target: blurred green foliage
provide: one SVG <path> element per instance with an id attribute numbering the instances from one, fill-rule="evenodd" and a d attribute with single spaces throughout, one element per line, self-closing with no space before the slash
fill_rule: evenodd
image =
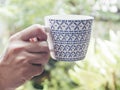
<path id="1" fill-rule="evenodd" d="M 27 82 L 16 90 L 120 90 L 120 76 L 119 78 L 120 72 L 120 55 L 120 50 L 119 46 L 120 42 L 120 34 L 119 30 L 120 20 L 120 3 L 118 2 L 114 2 L 118 0 L 110 0 L 107 2 L 108 0 L 34 0 L 36 1 L 30 0 L 5 0 L 7 1 L 2 4 L 0 4 L 0 28 L 1 26 L 0 33 L 0 51 L 2 51 L 6 44 L 9 36 L 14 33 L 24 29 L 25 28 L 33 24 L 38 23 L 44 25 L 44 16 L 52 14 L 80 14 L 91 15 L 95 17 L 95 20 L 93 26 L 93 33 L 87 56 L 85 60 L 76 62 L 68 63 L 70 62 L 57 62 L 51 59 L 50 60 L 49 64 L 45 66 L 45 72 L 41 75 L 34 78 L 32 80 Z"/>

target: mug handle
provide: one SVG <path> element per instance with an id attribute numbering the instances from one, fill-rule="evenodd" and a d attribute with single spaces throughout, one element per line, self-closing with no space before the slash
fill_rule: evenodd
<path id="1" fill-rule="evenodd" d="M 42 26 L 47 34 L 48 38 L 47 40 L 50 51 L 50 52 L 54 52 L 53 45 L 53 44 L 50 31 L 50 27 L 46 26 Z"/>

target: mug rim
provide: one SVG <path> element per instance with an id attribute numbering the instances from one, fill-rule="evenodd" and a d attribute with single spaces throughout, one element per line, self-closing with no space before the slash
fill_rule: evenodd
<path id="1" fill-rule="evenodd" d="M 48 15 L 50 16 L 45 16 L 45 19 L 49 19 L 60 20 L 93 20 L 94 18 L 94 17 L 86 15 Z"/>

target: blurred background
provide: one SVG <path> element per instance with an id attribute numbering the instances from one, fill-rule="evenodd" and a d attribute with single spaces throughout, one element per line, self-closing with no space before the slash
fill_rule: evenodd
<path id="1" fill-rule="evenodd" d="M 31 25 L 36 23 L 44 25 L 44 18 L 46 15 L 57 14 L 77 14 L 90 15 L 95 17 L 95 19 L 93 25 L 91 39 L 87 55 L 85 59 L 84 60 L 70 63 L 68 62 L 57 62 L 51 59 L 50 58 L 49 64 L 45 66 L 45 70 L 43 74 L 39 76 L 35 77 L 31 80 L 27 82 L 23 85 L 17 88 L 16 90 L 120 90 L 120 36 L 120 0 L 0 0 L 0 55 L 3 52 L 8 42 L 8 38 L 13 34 Z"/>

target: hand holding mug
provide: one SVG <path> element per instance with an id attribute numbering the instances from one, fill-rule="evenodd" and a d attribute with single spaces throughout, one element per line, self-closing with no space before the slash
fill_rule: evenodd
<path id="1" fill-rule="evenodd" d="M 6 51 L 0 59 L 1 60 L 0 65 L 0 90 L 12 90 L 17 87 L 24 83 L 26 80 L 30 80 L 33 77 L 37 75 L 40 75 L 43 71 L 44 65 L 48 62 L 49 58 L 49 49 L 47 43 L 47 36 L 45 32 L 43 27 L 37 24 L 35 24 L 22 31 L 17 33 L 10 37 L 9 42 L 9 44 L 6 50 Z M 30 42 L 30 39 L 36 37 L 38 39 L 37 42 Z"/>
<path id="2" fill-rule="evenodd" d="M 12 90 L 24 83 L 27 80 L 29 80 L 34 76 L 41 74 L 43 70 L 44 65 L 48 62 L 50 54 L 53 59 L 60 61 L 78 61 L 84 59 L 86 55 L 90 39 L 92 22 L 93 21 L 93 17 L 89 16 L 75 15 L 52 15 L 50 16 L 46 16 L 45 19 L 45 25 L 44 27 L 37 24 L 31 26 L 17 33 L 10 37 L 9 44 L 5 52 L 0 59 L 1 60 L 0 65 L 0 90 Z"/>

